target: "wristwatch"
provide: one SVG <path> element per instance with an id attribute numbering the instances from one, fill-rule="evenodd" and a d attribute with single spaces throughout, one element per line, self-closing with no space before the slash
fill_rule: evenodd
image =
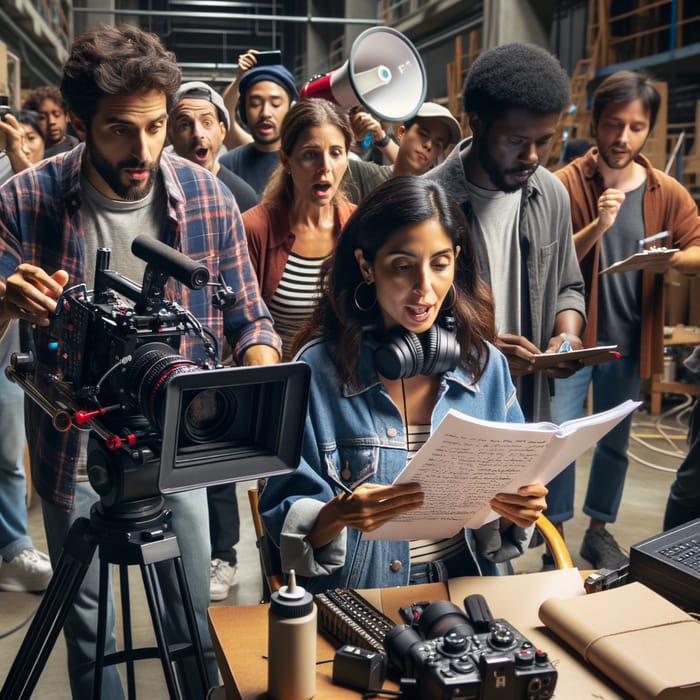
<path id="1" fill-rule="evenodd" d="M 374 142 L 374 146 L 378 148 L 382 148 L 386 147 L 389 143 L 390 142 L 390 138 L 389 134 L 385 132 L 385 136 L 381 139 L 378 140 Z"/>

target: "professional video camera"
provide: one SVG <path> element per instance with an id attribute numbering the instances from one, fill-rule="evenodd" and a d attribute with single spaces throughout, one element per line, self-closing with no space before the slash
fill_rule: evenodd
<path id="1" fill-rule="evenodd" d="M 227 368 L 219 364 L 216 341 L 189 311 L 166 299 L 165 286 L 171 276 L 195 291 L 216 286 L 211 302 L 223 312 L 235 305 L 235 296 L 220 276 L 219 283 L 210 284 L 208 268 L 156 240 L 141 236 L 132 243 L 132 252 L 147 263 L 141 287 L 119 273 L 108 270 L 110 250 L 101 248 L 97 254 L 93 293 L 80 284 L 60 296 L 49 329 L 50 339 L 42 346 L 14 356 L 6 374 L 51 416 L 56 430 L 86 429 L 91 431 L 88 447 L 88 477 L 106 506 L 202 486 L 274 474 L 295 468 L 299 460 L 308 389 L 309 368 L 303 363 Z M 199 365 L 179 354 L 181 341 L 188 335 L 204 349 Z"/>
<path id="2" fill-rule="evenodd" d="M 544 700 L 552 697 L 557 678 L 557 671 L 549 661 L 546 653 L 538 649 L 504 619 L 494 619 L 483 596 L 474 594 L 464 599 L 466 615 L 450 601 L 437 601 L 417 604 L 399 611 L 408 624 L 397 626 L 387 633 L 383 643 L 390 661 L 404 677 L 416 680 L 414 697 L 423 700 Z"/>

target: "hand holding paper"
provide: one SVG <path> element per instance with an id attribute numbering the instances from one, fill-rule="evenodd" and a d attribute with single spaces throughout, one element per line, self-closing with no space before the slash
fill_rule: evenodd
<path id="1" fill-rule="evenodd" d="M 452 536 L 462 527 L 476 528 L 498 517 L 489 505 L 492 498 L 500 493 L 516 493 L 521 486 L 538 482 L 546 484 L 641 404 L 629 400 L 608 411 L 566 422 L 560 426 L 549 423 L 520 424 L 484 421 L 450 410 L 443 421 L 393 483 L 416 482 L 421 485 L 424 496 L 422 507 L 393 519 L 372 532 L 362 535 L 366 539 L 403 540 L 424 538 L 435 539 Z"/>

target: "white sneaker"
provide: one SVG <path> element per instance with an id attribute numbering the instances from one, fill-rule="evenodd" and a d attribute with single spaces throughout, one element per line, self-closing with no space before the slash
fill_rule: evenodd
<path id="1" fill-rule="evenodd" d="M 210 570 L 210 595 L 211 601 L 219 601 L 223 600 L 228 596 L 230 588 L 233 586 L 237 575 L 237 564 L 232 565 L 223 560 L 216 558 L 211 561 Z"/>
<path id="2" fill-rule="evenodd" d="M 48 556 L 32 547 L 21 551 L 9 561 L 3 560 L 0 565 L 0 590 L 14 592 L 40 592 L 45 590 L 53 574 L 50 561 Z"/>

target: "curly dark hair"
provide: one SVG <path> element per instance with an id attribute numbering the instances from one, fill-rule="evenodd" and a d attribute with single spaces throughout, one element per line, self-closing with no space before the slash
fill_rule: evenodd
<path id="1" fill-rule="evenodd" d="M 34 89 L 28 93 L 22 105 L 23 109 L 38 112 L 41 104 L 44 100 L 49 99 L 56 103 L 65 113 L 66 106 L 59 87 L 48 85 L 50 86 L 42 86 Z"/>
<path id="2" fill-rule="evenodd" d="M 97 110 L 100 99 L 106 96 L 122 95 L 150 90 L 160 90 L 169 98 L 179 87 L 181 76 L 174 54 L 166 49 L 155 34 L 145 32 L 134 26 L 122 25 L 118 26 L 100 26 L 89 30 L 76 39 L 71 48 L 70 55 L 63 68 L 61 91 L 69 109 L 89 125 Z"/>
<path id="3" fill-rule="evenodd" d="M 570 87 L 569 78 L 557 59 L 547 51 L 535 45 L 523 43 L 508 43 L 483 52 L 474 62 L 465 81 L 463 89 L 463 106 L 466 113 L 475 112 L 486 124 L 500 118 L 509 110 L 520 109 L 539 115 L 557 113 L 563 110 L 570 101 Z"/>
<path id="4" fill-rule="evenodd" d="M 592 116 L 593 128 L 597 126 L 603 111 L 610 104 L 617 104 L 622 105 L 639 99 L 649 113 L 650 131 L 654 128 L 661 102 L 660 94 L 654 85 L 652 77 L 647 73 L 640 71 L 618 71 L 605 78 L 594 91 L 592 98 Z"/>
<path id="5" fill-rule="evenodd" d="M 372 328 L 383 328 L 381 310 L 377 305 L 365 311 L 359 309 L 355 302 L 354 292 L 363 279 L 354 251 L 359 248 L 368 262 L 373 261 L 377 253 L 398 230 L 436 218 L 455 247 L 461 246 L 460 263 L 455 265 L 454 296 L 451 300 L 463 365 L 471 372 L 475 380 L 481 376 L 488 360 L 489 352 L 486 342 L 495 339 L 493 299 L 490 289 L 478 271 L 477 253 L 465 219 L 457 204 L 448 197 L 439 183 L 425 178 L 412 176 L 397 176 L 381 184 L 363 200 L 347 222 L 338 240 L 334 253 L 323 265 L 320 282 L 321 294 L 313 315 L 294 340 L 294 353 L 306 342 L 322 336 L 331 346 L 341 382 L 355 384 L 363 333 Z"/>

